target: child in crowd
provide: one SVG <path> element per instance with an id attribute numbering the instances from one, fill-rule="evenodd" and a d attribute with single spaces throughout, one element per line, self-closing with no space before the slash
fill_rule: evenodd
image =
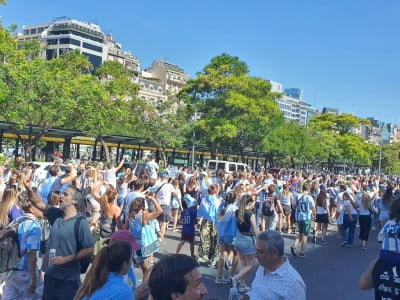
<path id="1" fill-rule="evenodd" d="M 182 214 L 183 226 L 182 224 L 181 240 L 177 246 L 176 252 L 178 255 L 182 247 L 186 241 L 190 243 L 190 252 L 192 257 L 194 257 L 195 228 L 195 226 L 197 219 L 197 200 L 192 197 L 188 194 L 184 195 L 184 199 L 187 205 L 187 208 L 183 210 Z"/>

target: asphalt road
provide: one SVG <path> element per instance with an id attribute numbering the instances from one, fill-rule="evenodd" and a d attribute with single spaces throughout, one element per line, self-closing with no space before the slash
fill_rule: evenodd
<path id="1" fill-rule="evenodd" d="M 290 247 L 295 237 L 294 235 L 284 234 L 285 242 L 285 252 L 291 263 L 301 275 L 307 287 L 307 300 L 327 300 L 374 299 L 374 294 L 372 290 L 366 291 L 360 291 L 358 288 L 358 282 L 362 273 L 373 259 L 378 256 L 379 246 L 376 238 L 378 231 L 371 231 L 368 249 L 364 252 L 358 244 L 358 229 L 357 227 L 355 242 L 353 248 L 344 247 L 340 247 L 340 241 L 336 236 L 335 225 L 330 225 L 327 241 L 329 242 L 325 245 L 315 244 L 309 239 L 308 246 L 306 250 L 306 258 L 293 257 L 290 251 Z M 215 267 L 201 266 L 200 269 L 209 294 L 203 298 L 210 300 L 218 299 L 223 300 L 228 299 L 229 289 L 230 285 L 218 285 L 214 283 L 216 272 Z M 180 239 L 180 232 L 167 231 L 166 236 L 166 243 L 156 255 L 156 260 L 163 255 L 170 253 L 175 253 L 177 243 Z M 255 273 L 257 267 L 256 265 L 249 275 L 246 282 L 250 285 Z M 189 249 L 189 245 L 185 244 L 182 249 L 181 253 L 190 254 Z M 141 277 L 141 273 L 140 269 L 136 269 L 139 282 Z M 225 277 L 229 277 L 227 271 L 225 271 Z M 198 237 L 196 237 L 196 246 L 198 243 Z M 194 253 L 197 253 L 197 245 Z"/>

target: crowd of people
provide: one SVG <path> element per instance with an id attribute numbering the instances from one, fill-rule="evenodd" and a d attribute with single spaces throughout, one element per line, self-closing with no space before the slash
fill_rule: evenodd
<path id="1" fill-rule="evenodd" d="M 360 281 L 360 288 L 370 288 L 374 285 L 373 274 L 397 265 L 399 261 L 396 254 L 400 251 L 400 206 L 397 200 L 400 190 L 397 178 L 365 175 L 344 176 L 325 173 L 303 173 L 297 170 L 282 169 L 273 175 L 263 168 L 260 172 L 226 174 L 222 169 L 213 175 L 206 169 L 190 171 L 183 167 L 176 173 L 166 169 L 162 172 L 152 156 L 142 170 L 124 168 L 124 157 L 117 166 L 81 161 L 67 164 L 63 174 L 61 170 L 62 160 L 58 159 L 50 169 L 46 180 L 33 183 L 35 167 L 19 162 L 15 169 L 0 165 L 0 229 L 19 221 L 18 238 L 21 258 L 17 265 L 7 273 L 0 274 L 4 286 L 1 299 L 43 299 L 47 300 L 94 299 L 201 299 L 207 292 L 198 269 L 199 265 L 216 266 L 215 284 L 230 284 L 239 291 L 241 299 L 306 299 L 306 287 L 300 275 L 290 264 L 284 253 L 284 235 L 292 235 L 296 238 L 290 248 L 292 255 L 305 259 L 309 235 L 314 243 L 327 244 L 327 225 L 337 224 L 338 246 L 352 248 L 355 242 L 356 225 L 359 224 L 359 249 L 367 252 L 370 230 L 380 230 L 382 249 L 378 261 L 373 262 Z M 155 264 L 154 254 L 165 242 L 167 229 L 181 232 L 175 255 L 167 256 Z M 144 228 L 149 229 L 157 238 L 156 248 L 150 253 L 145 243 Z M 143 276 L 143 285 L 137 286 L 135 267 L 141 268 Z M 249 282 L 249 274 L 255 266 L 255 258 L 260 262 L 254 280 Z M 189 245 L 190 257 L 179 254 L 186 241 Z M 195 238 L 198 229 L 199 247 L 195 253 Z M 38 264 L 38 257 L 42 257 L 42 265 Z M 85 273 L 85 278 L 81 284 L 81 275 Z"/>

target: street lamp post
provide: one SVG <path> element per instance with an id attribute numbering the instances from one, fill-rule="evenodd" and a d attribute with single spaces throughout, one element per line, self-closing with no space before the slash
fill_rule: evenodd
<path id="1" fill-rule="evenodd" d="M 381 174 L 381 167 L 382 151 L 382 143 L 380 143 L 379 158 L 378 171 L 380 177 Z"/>
<path id="2" fill-rule="evenodd" d="M 380 145 L 379 152 L 379 156 L 378 171 L 380 177 L 381 174 L 381 169 L 382 153 L 382 133 L 384 125 L 385 124 L 382 124 L 380 132 L 380 140 L 379 147 Z"/>
<path id="3" fill-rule="evenodd" d="M 195 127 L 193 128 L 193 132 L 192 149 L 192 154 L 191 167 L 193 171 L 194 168 L 195 151 Z M 195 111 L 194 114 L 194 118 L 193 123 L 195 124 L 197 117 L 197 111 Z"/>

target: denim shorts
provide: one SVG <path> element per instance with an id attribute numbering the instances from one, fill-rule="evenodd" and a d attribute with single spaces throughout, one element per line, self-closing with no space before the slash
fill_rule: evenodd
<path id="1" fill-rule="evenodd" d="M 235 239 L 235 237 L 233 236 L 218 236 L 218 244 L 230 246 L 234 245 Z"/>
<path id="2" fill-rule="evenodd" d="M 163 210 L 163 213 L 157 217 L 157 220 L 161 222 L 169 222 L 171 219 L 171 210 L 170 206 L 166 205 L 160 205 Z"/>
<path id="3" fill-rule="evenodd" d="M 255 253 L 255 241 L 254 236 L 246 235 L 239 233 L 238 233 L 236 237 L 236 239 L 234 243 L 235 249 L 239 252 L 244 255 L 254 255 Z"/>

